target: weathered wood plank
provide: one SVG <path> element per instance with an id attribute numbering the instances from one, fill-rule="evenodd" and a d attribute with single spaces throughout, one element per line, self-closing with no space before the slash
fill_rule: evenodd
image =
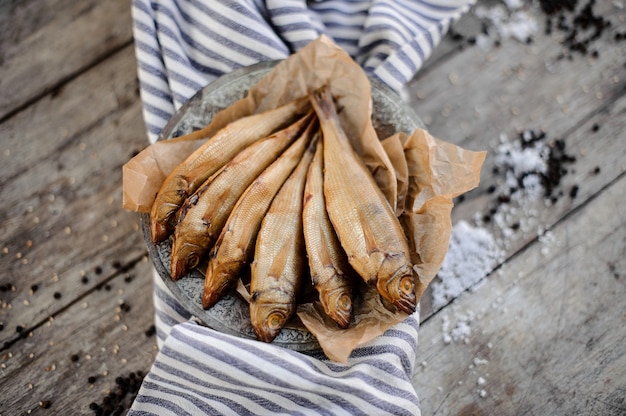
<path id="1" fill-rule="evenodd" d="M 536 237 L 538 229 L 548 227 L 618 175 L 626 162 L 623 147 L 623 117 L 617 117 L 623 110 L 623 103 L 615 104 L 626 91 L 626 81 L 621 77 L 626 50 L 614 40 L 614 34 L 622 30 L 617 24 L 598 41 L 600 53 L 597 58 L 577 56 L 573 61 L 556 59 L 563 48 L 557 35 L 550 37 L 540 33 L 530 45 L 511 40 L 504 41 L 501 47 L 485 52 L 477 47 L 466 47 L 463 51 L 441 58 L 436 67 L 421 74 L 410 85 L 413 106 L 426 122 L 431 133 L 441 138 L 474 150 L 489 150 L 478 189 L 469 193 L 453 210 L 453 221 L 465 220 L 470 221 L 489 212 L 503 184 L 503 178 L 492 173 L 494 157 L 502 133 L 513 138 L 521 129 L 544 130 L 550 139 L 564 139 L 567 153 L 576 156 L 577 162 L 571 165 L 558 190 L 567 195 L 575 184 L 580 189 L 575 200 L 562 198 L 548 208 L 542 200 L 528 205 L 526 212 L 520 209 L 510 217 L 508 225 L 512 225 L 530 212 L 535 212 L 523 221 L 527 227 L 505 236 L 501 226 L 481 224 L 496 236 L 507 257 Z M 607 1 L 597 3 L 596 12 L 607 16 L 613 12 L 624 13 Z M 422 303 L 422 316 L 427 317 L 433 311 L 427 294 Z M 462 31 L 466 20 L 474 27 L 473 17 L 469 15 L 458 23 Z M 535 9 L 535 17 L 540 22 L 544 21 L 541 13 Z M 590 173 L 599 165 L 603 165 L 597 176 Z M 597 124 L 599 131 L 594 133 L 591 127 Z M 494 261 L 492 269 L 500 263 Z"/>
<path id="2" fill-rule="evenodd" d="M 0 39 L 0 120 L 38 98 L 54 89 L 108 55 L 132 42 L 132 27 L 130 13 L 130 0 L 118 0 L 105 2 L 56 0 L 50 1 L 3 2 L 3 33 Z"/>
<path id="3" fill-rule="evenodd" d="M 121 208 L 121 167 L 133 154 L 147 144 L 133 68 L 134 58 L 132 47 L 128 48 L 78 78 L 57 95 L 46 97 L 1 125 L 0 130 L 3 137 L 3 176 L 0 188 L 0 264 L 3 270 L 0 281 L 3 285 L 12 284 L 16 289 L 0 293 L 2 304 L 0 319 L 5 328 L 0 334 L 0 341 L 16 339 L 15 327 L 30 328 L 80 298 L 89 290 L 145 254 L 145 246 L 138 230 L 138 216 Z"/>
<path id="4" fill-rule="evenodd" d="M 534 243 L 488 278 L 487 283 L 473 292 L 464 294 L 451 306 L 422 324 L 417 354 L 423 364 L 415 373 L 414 382 L 422 397 L 423 414 L 440 415 L 465 414 L 570 414 L 617 415 L 626 413 L 626 379 L 623 372 L 626 367 L 626 325 L 626 286 L 625 281 L 626 259 L 625 218 L 620 214 L 626 201 L 626 175 L 622 175 L 607 189 L 553 228 L 551 242 Z M 450 319 L 448 333 L 464 321 L 469 327 L 467 342 L 452 342 L 446 346 L 442 340 L 443 317 Z M 473 320 L 463 319 L 464 314 L 474 316 Z"/>
<path id="5" fill-rule="evenodd" d="M 131 372 L 141 371 L 145 374 L 150 368 L 156 353 L 156 339 L 150 329 L 153 322 L 153 312 L 151 292 L 151 267 L 147 259 L 107 282 L 110 289 L 92 290 L 64 311 L 35 329 L 19 342 L 0 353 L 0 415 L 49 414 L 68 415 L 95 414 L 88 406 L 93 402 L 101 404 L 109 391 L 118 392 L 117 377 L 127 378 Z M 46 410 L 40 408 L 39 402 L 50 401 L 50 407 Z M 123 402 L 127 408 L 130 397 Z M 90 377 L 94 377 L 93 383 L 89 382 Z"/>

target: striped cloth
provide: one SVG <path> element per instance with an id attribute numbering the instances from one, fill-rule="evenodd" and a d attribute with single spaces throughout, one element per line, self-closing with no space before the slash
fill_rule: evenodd
<path id="1" fill-rule="evenodd" d="M 144 120 L 150 142 L 156 141 L 159 133 L 176 110 L 200 89 L 225 73 L 265 60 L 286 58 L 322 34 L 329 36 L 371 75 L 401 93 L 452 23 L 468 10 L 473 0 L 132 0 L 133 29 Z M 155 320 L 159 353 L 130 410 L 129 415 L 256 414 L 314 414 L 415 415 L 420 413 L 418 397 L 411 383 L 419 323 L 417 313 L 353 352 L 347 365 L 340 365 L 320 356 L 305 355 L 267 344 L 225 335 L 199 325 L 173 296 L 155 272 L 154 279 Z"/>

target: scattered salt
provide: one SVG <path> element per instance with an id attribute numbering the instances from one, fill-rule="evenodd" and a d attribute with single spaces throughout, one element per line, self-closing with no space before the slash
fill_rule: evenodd
<path id="1" fill-rule="evenodd" d="M 486 382 L 486 381 L 483 377 L 479 377 L 477 380 L 477 384 L 480 386 L 485 384 Z"/>
<path id="2" fill-rule="evenodd" d="M 503 39 L 512 38 L 522 42 L 526 42 L 530 38 L 538 32 L 538 26 L 536 20 L 527 12 L 521 9 L 521 2 L 518 0 L 507 0 L 505 5 L 499 4 L 492 7 L 478 6 L 475 10 L 475 15 L 480 18 L 488 21 L 497 33 L 489 34 Z"/>
<path id="3" fill-rule="evenodd" d="M 477 366 L 482 365 L 486 365 L 488 362 L 488 360 L 475 357 L 473 360 L 474 365 Z"/>
<path id="4" fill-rule="evenodd" d="M 469 343 L 469 338 L 471 334 L 471 323 L 476 317 L 472 310 L 465 313 L 455 313 L 456 322 L 453 328 L 448 314 L 443 316 L 442 327 L 442 339 L 445 345 L 454 342 L 460 342 Z"/>
<path id="5" fill-rule="evenodd" d="M 435 309 L 441 308 L 468 288 L 476 284 L 488 274 L 501 255 L 501 250 L 497 247 L 493 237 L 486 228 L 474 227 L 465 221 L 460 221 L 453 228 L 448 251 L 437 277 L 431 284 L 433 307 Z"/>
<path id="6" fill-rule="evenodd" d="M 553 233 L 549 231 L 545 231 L 545 232 L 539 234 L 538 239 L 538 240 L 541 245 L 541 247 L 540 251 L 543 256 L 547 256 L 550 253 L 551 249 L 555 242 L 555 238 Z"/>
<path id="7" fill-rule="evenodd" d="M 515 140 L 501 143 L 498 147 L 494 162 L 497 167 L 510 168 L 510 172 L 514 175 L 514 178 L 518 178 L 524 175 L 531 174 L 544 173 L 547 167 L 546 162 L 549 152 L 549 148 L 544 142 L 534 146 L 527 146 L 522 144 L 522 141 Z M 521 135 L 525 138 L 526 131 Z M 526 144 L 529 140 L 523 140 Z"/>

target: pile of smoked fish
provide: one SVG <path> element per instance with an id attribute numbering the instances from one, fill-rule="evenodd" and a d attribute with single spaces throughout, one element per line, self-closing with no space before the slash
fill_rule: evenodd
<path id="1" fill-rule="evenodd" d="M 200 264 L 207 264 L 202 302 L 204 309 L 212 307 L 227 291 L 231 290 L 246 266 L 250 274 L 250 313 L 252 325 L 259 341 L 271 342 L 295 312 L 300 293 L 305 284 L 312 284 L 326 313 L 343 329 L 350 325 L 356 278 L 376 287 L 381 296 L 400 310 L 408 313 L 415 312 L 416 303 L 414 279 L 407 238 L 395 214 L 367 168 L 353 149 L 341 125 L 332 95 L 327 87 L 280 107 L 233 121 L 215 134 L 172 171 L 160 188 L 150 214 L 151 237 L 155 245 L 172 237 L 171 276 L 176 281 Z"/>

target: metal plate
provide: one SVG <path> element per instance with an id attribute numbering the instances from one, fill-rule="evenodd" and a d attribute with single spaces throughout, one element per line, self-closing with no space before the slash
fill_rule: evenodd
<path id="1" fill-rule="evenodd" d="M 208 310 L 204 310 L 201 303 L 204 281 L 204 277 L 200 271 L 195 270 L 177 281 L 172 281 L 169 269 L 171 250 L 171 240 L 156 245 L 151 242 L 149 226 L 149 215 L 144 213 L 141 217 L 141 225 L 147 247 L 154 266 L 167 286 L 183 307 L 207 326 L 220 332 L 245 338 L 256 339 L 250 320 L 249 307 L 245 300 L 233 291 Z M 280 61 L 268 61 L 236 70 L 219 78 L 198 92 L 176 112 L 162 131 L 159 140 L 165 140 L 187 134 L 208 124 L 217 113 L 246 95 L 249 88 L 255 84 Z M 396 93 L 376 80 L 370 79 L 372 85 L 373 115 L 373 123 L 380 137 L 387 137 L 392 134 L 401 131 L 408 133 L 423 125 L 419 118 Z M 302 352 L 318 351 L 320 347 L 313 335 L 305 329 L 286 327 L 279 334 L 272 343 L 283 347 Z"/>

